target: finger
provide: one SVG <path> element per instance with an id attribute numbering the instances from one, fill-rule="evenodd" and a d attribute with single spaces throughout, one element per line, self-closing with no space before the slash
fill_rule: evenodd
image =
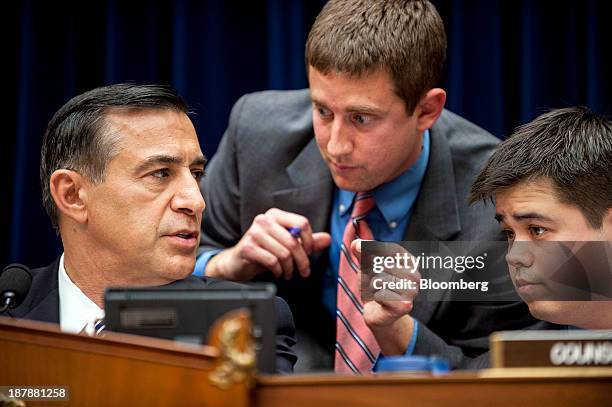
<path id="1" fill-rule="evenodd" d="M 410 301 L 414 299 L 418 293 L 418 283 L 398 280 L 394 276 L 377 276 L 375 280 L 370 280 L 371 287 L 370 291 L 375 300 L 408 300 Z"/>
<path id="2" fill-rule="evenodd" d="M 383 273 L 398 277 L 399 278 L 405 278 L 417 281 L 420 280 L 420 274 L 417 267 L 413 266 L 414 263 L 407 262 L 406 264 L 402 262 L 399 267 L 394 266 L 384 269 Z"/>
<path id="3" fill-rule="evenodd" d="M 391 301 L 403 300 L 412 301 L 418 293 L 419 289 L 419 283 L 414 276 L 410 274 L 404 278 L 399 278 L 390 273 L 382 273 L 371 276 L 367 282 L 369 295 L 368 298 L 372 298 L 378 301 L 386 300 Z"/>
<path id="4" fill-rule="evenodd" d="M 384 289 L 375 291 L 371 297 L 374 301 L 393 302 L 411 301 L 418 295 L 418 290 L 412 289 L 400 290 Z"/>
<path id="5" fill-rule="evenodd" d="M 352 253 L 355 257 L 359 257 L 361 254 L 361 239 L 356 239 L 351 242 L 350 249 Z"/>
<path id="6" fill-rule="evenodd" d="M 272 208 L 265 213 L 269 216 L 277 223 L 285 229 L 293 227 L 301 228 L 300 239 L 306 253 L 309 254 L 313 252 L 313 241 L 311 225 L 306 217 L 293 213 L 280 210 L 276 208 Z"/>
<path id="7" fill-rule="evenodd" d="M 413 301 L 381 301 L 378 302 L 385 311 L 394 316 L 397 317 L 408 314 L 412 310 L 413 306 Z"/>
<path id="8" fill-rule="evenodd" d="M 406 258 L 406 261 L 402 263 L 410 266 L 407 268 L 393 268 L 389 269 L 389 273 L 398 277 L 412 279 L 417 281 L 420 279 L 420 275 L 418 273 L 418 268 L 416 265 L 416 257 L 409 251 L 405 248 L 399 244 L 393 242 L 392 246 L 396 248 L 395 252 Z"/>
<path id="9" fill-rule="evenodd" d="M 396 302 L 406 300 L 406 296 L 404 294 L 391 290 L 378 290 L 374 292 L 372 298 L 373 300 L 380 303 L 389 302 Z"/>
<path id="10" fill-rule="evenodd" d="M 243 253 L 244 259 L 253 264 L 258 264 L 262 266 L 266 269 L 272 271 L 276 278 L 280 278 L 283 274 L 283 270 L 277 257 L 272 254 L 266 250 L 256 245 L 250 245 L 245 248 Z"/>
<path id="11" fill-rule="evenodd" d="M 408 270 L 396 269 L 389 269 L 391 270 L 386 270 L 382 273 L 377 275 L 382 278 L 383 278 L 387 281 L 400 281 L 405 280 L 405 284 L 410 284 L 418 286 L 421 279 L 420 273 L 416 272 L 412 272 Z M 412 281 L 412 284 L 407 282 Z"/>
<path id="12" fill-rule="evenodd" d="M 408 315 L 412 309 L 412 304 L 408 302 L 394 301 L 387 302 L 383 301 L 378 302 L 376 301 L 371 301 L 364 304 L 364 312 L 363 316 L 368 326 L 387 326 L 405 315 Z M 401 304 L 401 306 L 397 306 L 397 304 Z"/>
<path id="13" fill-rule="evenodd" d="M 274 227 L 277 225 L 271 224 L 266 230 L 259 227 L 254 228 L 250 231 L 251 237 L 257 246 L 265 250 L 276 258 L 286 279 L 292 278 L 294 265 L 293 260 L 293 256 L 289 248 L 288 248 L 274 236 Z"/>
<path id="14" fill-rule="evenodd" d="M 312 234 L 313 242 L 313 246 L 312 250 L 315 251 L 320 251 L 325 249 L 330 246 L 331 242 L 331 236 L 329 233 L 323 232 L 317 232 Z"/>
<path id="15" fill-rule="evenodd" d="M 278 219 L 286 215 L 290 215 L 290 217 L 298 217 L 300 216 L 273 208 L 262 214 L 255 217 L 253 224 L 248 232 L 257 242 L 255 243 L 260 245 L 278 258 L 286 279 L 291 279 L 293 275 L 294 265 L 294 255 L 291 251 L 302 247 L 299 243 L 284 226 L 280 225 Z M 307 256 L 302 256 L 300 260 L 298 253 L 298 259 L 300 266 L 306 271 L 309 267 L 309 263 L 304 264 L 304 258 L 307 262 Z"/>
<path id="16" fill-rule="evenodd" d="M 276 223 L 272 223 L 269 228 L 268 231 L 272 237 L 282 245 L 285 249 L 289 251 L 291 263 L 294 263 L 302 277 L 308 277 L 310 273 L 310 261 L 301 242 L 289 233 L 289 231 Z"/>

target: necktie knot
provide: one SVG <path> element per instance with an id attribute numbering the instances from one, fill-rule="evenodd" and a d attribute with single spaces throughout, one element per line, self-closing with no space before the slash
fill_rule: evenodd
<path id="1" fill-rule="evenodd" d="M 356 195 L 353 210 L 351 216 L 353 218 L 363 218 L 373 209 L 375 205 L 375 201 L 373 195 L 369 192 L 358 192 Z"/>
<path id="2" fill-rule="evenodd" d="M 102 331 L 104 331 L 105 327 L 105 322 L 104 318 L 101 318 L 94 321 L 94 331 L 93 335 L 96 336 L 100 336 L 102 335 Z"/>
<path id="3" fill-rule="evenodd" d="M 368 226 L 364 220 L 368 214 L 375 206 L 375 201 L 371 192 L 358 192 L 355 198 L 353 210 L 351 216 L 351 221 L 354 231 L 353 239 L 356 237 L 361 239 L 372 240 L 372 233 Z"/>

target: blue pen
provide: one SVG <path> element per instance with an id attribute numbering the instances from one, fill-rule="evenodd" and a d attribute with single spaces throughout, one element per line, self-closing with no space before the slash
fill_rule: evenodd
<path id="1" fill-rule="evenodd" d="M 301 233 L 301 228 L 297 227 L 289 227 L 291 228 L 287 228 L 288 232 L 295 238 L 299 238 Z"/>

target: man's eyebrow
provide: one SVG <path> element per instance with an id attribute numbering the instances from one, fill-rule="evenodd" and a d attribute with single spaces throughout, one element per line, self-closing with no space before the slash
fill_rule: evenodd
<path id="1" fill-rule="evenodd" d="M 551 218 L 542 214 L 535 212 L 528 212 L 524 213 L 516 213 L 512 214 L 512 218 L 516 220 L 516 221 L 531 220 L 533 219 L 554 222 Z M 502 222 L 504 220 L 504 216 L 496 212 L 495 218 L 498 222 Z"/>
<path id="2" fill-rule="evenodd" d="M 368 106 L 361 106 L 357 105 L 355 106 L 349 106 L 347 109 L 348 112 L 353 113 L 358 113 L 373 114 L 377 115 L 382 113 L 383 112 L 379 109 Z"/>
<path id="3" fill-rule="evenodd" d="M 324 103 L 317 99 L 313 97 L 311 97 L 311 102 L 315 105 L 321 106 L 325 107 L 326 106 L 325 103 Z"/>
<path id="4" fill-rule="evenodd" d="M 514 219 L 518 220 L 518 221 L 534 219 L 540 220 L 551 221 L 553 220 L 549 217 L 544 215 L 536 212 L 529 212 L 525 213 L 516 213 L 512 215 Z"/>
<path id="5" fill-rule="evenodd" d="M 168 155 L 164 154 L 160 154 L 151 156 L 146 159 L 135 168 L 135 173 L 139 173 L 147 169 L 156 165 L 162 164 L 167 165 L 176 165 L 182 163 L 182 159 L 177 156 Z M 190 164 L 190 166 L 204 166 L 207 160 L 204 155 L 198 155 Z"/>
<path id="6" fill-rule="evenodd" d="M 381 110 L 370 106 L 360 105 L 355 105 L 347 107 L 347 112 L 354 113 L 377 114 L 381 114 L 382 112 Z M 311 98 L 312 103 L 315 105 L 327 108 L 326 104 L 320 101 L 315 98 Z"/>
<path id="7" fill-rule="evenodd" d="M 191 166 L 205 166 L 205 165 L 207 162 L 207 160 L 205 156 L 204 155 L 200 155 L 194 159 L 190 165 Z"/>

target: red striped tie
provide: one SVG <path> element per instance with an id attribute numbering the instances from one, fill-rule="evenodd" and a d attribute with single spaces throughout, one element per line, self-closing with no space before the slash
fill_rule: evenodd
<path id="1" fill-rule="evenodd" d="M 372 333 L 365 323 L 363 316 L 363 306 L 360 293 L 360 280 L 358 270 L 360 261 L 350 254 L 350 244 L 356 238 L 368 240 L 373 240 L 373 235 L 365 220 L 366 215 L 375 207 L 374 197 L 368 192 L 357 194 L 350 220 L 345 229 L 341 249 L 339 271 L 337 295 L 337 325 L 335 359 L 335 371 L 343 373 L 351 372 L 358 374 L 370 371 L 378 355 L 380 349 Z"/>

